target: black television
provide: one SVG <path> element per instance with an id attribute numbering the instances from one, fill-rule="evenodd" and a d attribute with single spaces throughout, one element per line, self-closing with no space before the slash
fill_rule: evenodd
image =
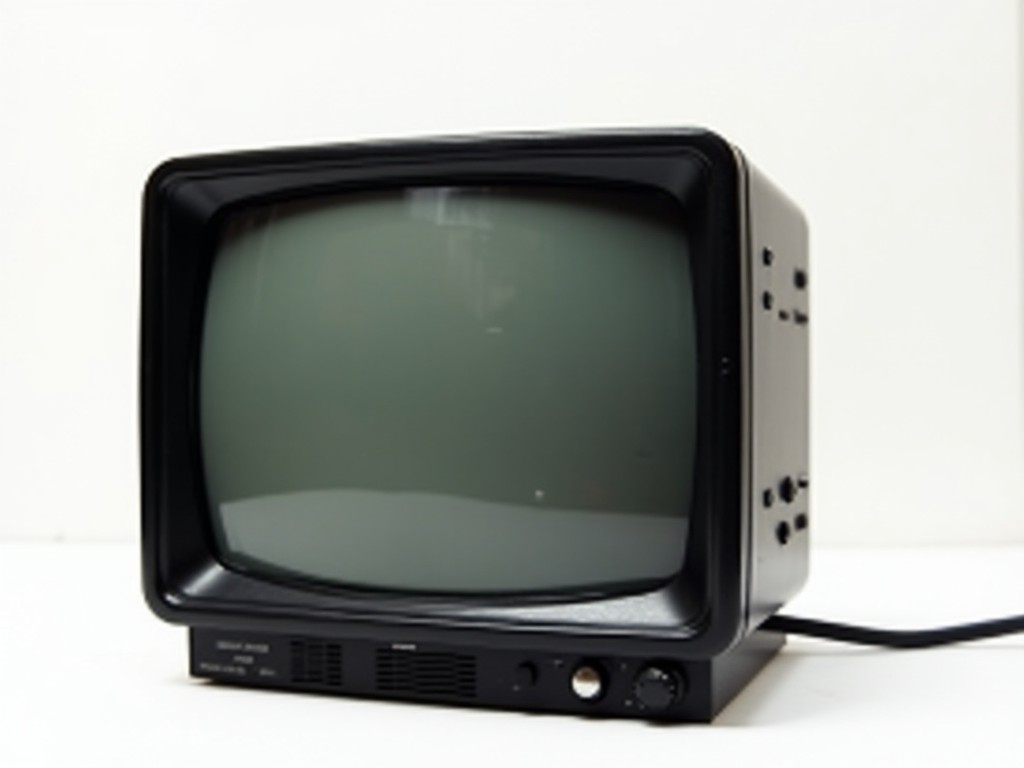
<path id="1" fill-rule="evenodd" d="M 510 709 L 707 722 L 781 649 L 784 635 L 761 627 L 806 579 L 808 548 L 808 329 L 807 228 L 800 210 L 727 141 L 703 129 L 671 129 L 459 137 L 233 153 L 170 160 L 153 171 L 145 190 L 142 257 L 141 458 L 143 577 L 147 602 L 160 618 L 189 627 L 191 675 L 232 684 Z"/>

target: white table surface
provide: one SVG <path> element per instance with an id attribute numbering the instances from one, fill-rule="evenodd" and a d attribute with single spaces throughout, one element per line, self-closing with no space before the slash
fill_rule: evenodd
<path id="1" fill-rule="evenodd" d="M 238 766 L 339 766 L 410 765 L 723 766 L 759 761 L 770 766 L 1024 766 L 1024 635 L 928 651 L 875 651 L 797 638 L 710 726 L 655 726 L 639 721 L 593 720 L 258 691 L 205 684 L 186 677 L 186 632 L 152 617 L 141 599 L 137 547 L 129 544 L 0 543 L 0 766 Z M 790 613 L 902 627 L 924 626 L 1024 612 L 1024 547 L 948 550 L 816 550 L 809 587 L 788 607 Z"/>

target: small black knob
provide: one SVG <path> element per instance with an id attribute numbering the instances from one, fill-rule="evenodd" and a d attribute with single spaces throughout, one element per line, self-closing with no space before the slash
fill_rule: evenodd
<path id="1" fill-rule="evenodd" d="M 798 486 L 795 480 L 791 476 L 787 476 L 780 482 L 779 489 L 779 494 L 783 501 L 787 503 L 792 503 L 796 497 L 798 492 Z"/>
<path id="2" fill-rule="evenodd" d="M 644 709 L 656 711 L 665 709 L 677 701 L 683 691 L 683 682 L 681 677 L 673 671 L 657 666 L 649 666 L 642 669 L 637 675 L 634 681 L 634 694 L 639 706 Z"/>
<path id="3" fill-rule="evenodd" d="M 792 530 L 789 523 L 785 521 L 780 521 L 776 527 L 775 532 L 777 541 L 782 545 L 788 544 L 792 535 Z"/>

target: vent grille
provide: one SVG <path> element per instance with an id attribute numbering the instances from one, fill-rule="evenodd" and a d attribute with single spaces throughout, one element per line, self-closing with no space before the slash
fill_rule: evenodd
<path id="1" fill-rule="evenodd" d="M 459 699 L 471 699 L 476 697 L 476 657 L 460 654 L 379 648 L 376 654 L 376 680 L 378 689 L 383 692 L 413 694 L 435 697 L 445 697 Z"/>
<path id="2" fill-rule="evenodd" d="M 343 686 L 342 657 L 342 647 L 337 643 L 313 639 L 291 640 L 290 647 L 291 671 L 291 682 L 298 684 L 339 688 Z"/>

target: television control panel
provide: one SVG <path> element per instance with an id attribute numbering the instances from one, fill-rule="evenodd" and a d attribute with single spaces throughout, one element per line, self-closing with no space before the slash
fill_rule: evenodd
<path id="1" fill-rule="evenodd" d="M 191 674 L 196 677 L 240 685 L 422 701 L 453 705 L 465 705 L 598 716 L 628 716 L 654 720 L 709 721 L 736 691 L 732 690 L 759 668 L 781 647 L 782 636 L 757 632 L 726 656 L 710 662 L 667 658 L 598 657 L 513 650 L 480 649 L 309 636 L 295 636 L 193 628 L 191 632 Z"/>

